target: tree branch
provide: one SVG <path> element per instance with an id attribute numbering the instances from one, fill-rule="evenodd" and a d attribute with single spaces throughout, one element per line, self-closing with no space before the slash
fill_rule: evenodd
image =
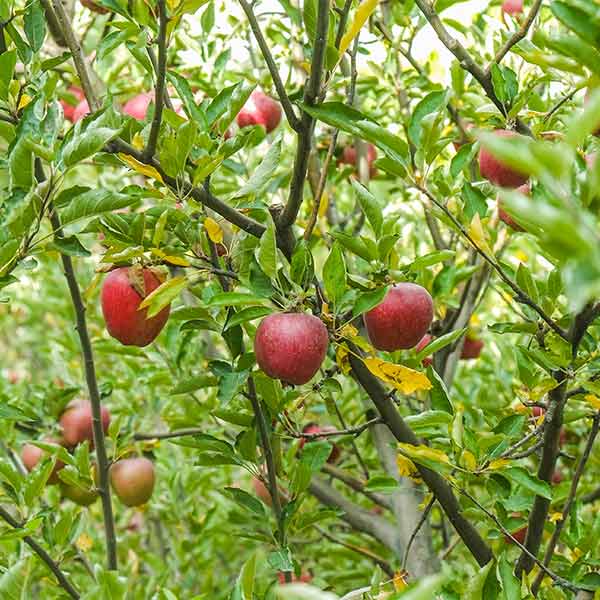
<path id="1" fill-rule="evenodd" d="M 519 28 L 507 41 L 497 53 L 492 64 L 499 64 L 511 49 L 515 45 L 525 38 L 539 11 L 543 0 L 535 0 L 535 1 L 523 22 Z M 491 72 L 491 63 L 486 70 L 487 75 Z"/>
<path id="2" fill-rule="evenodd" d="M 253 11 L 252 6 L 247 0 L 238 0 L 248 19 L 251 28 L 268 68 L 287 119 L 291 127 L 296 131 L 300 131 L 300 120 L 297 116 L 285 89 L 284 85 L 268 45 L 263 35 L 256 17 Z"/>
<path id="3" fill-rule="evenodd" d="M 167 54 L 166 48 L 167 42 L 167 28 L 168 22 L 166 4 L 166 0 L 157 0 L 159 19 L 158 46 L 158 61 L 156 75 L 157 79 L 155 89 L 155 108 L 147 145 L 143 153 L 144 159 L 144 163 L 155 154 L 161 124 L 165 89 Z"/>
<path id="4" fill-rule="evenodd" d="M 458 501 L 447 482 L 438 473 L 417 464 L 417 468 L 424 482 L 433 493 L 452 524 L 478 563 L 483 566 L 493 559 L 492 551 L 475 528 L 465 517 Z M 357 347 L 351 345 L 349 358 L 354 376 L 367 393 L 396 439 L 400 442 L 418 446 L 419 442 L 414 433 L 404 421 L 377 378 L 370 372 L 364 363 L 359 357 L 361 353 Z"/>
<path id="5" fill-rule="evenodd" d="M 80 595 L 63 573 L 59 566 L 39 544 L 29 536 L 24 536 L 23 540 L 39 557 L 47 566 L 57 579 L 59 584 L 71 598 L 78 600 Z M 19 523 L 2 507 L 0 507 L 0 517 L 12 527 L 15 529 L 21 529 L 24 527 Z"/>

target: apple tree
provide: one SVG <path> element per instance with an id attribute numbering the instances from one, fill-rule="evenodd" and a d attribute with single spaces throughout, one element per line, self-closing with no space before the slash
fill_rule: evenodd
<path id="1" fill-rule="evenodd" d="M 587 599 L 600 589 L 598 448 L 595 444 L 600 426 L 600 325 L 600 160 L 600 6 L 591 0 L 473 0 L 0 0 L 0 341 L 4 358 L 0 374 L 0 598 L 201 600 L 304 599 Z"/>

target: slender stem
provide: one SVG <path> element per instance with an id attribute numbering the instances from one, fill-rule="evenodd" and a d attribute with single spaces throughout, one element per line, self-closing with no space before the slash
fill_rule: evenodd
<path id="1" fill-rule="evenodd" d="M 600 429 L 600 413 L 596 413 L 593 420 L 593 424 L 583 453 L 579 462 L 572 480 L 568 498 L 564 506 L 560 520 L 557 521 L 554 531 L 546 549 L 544 556 L 543 563 L 546 567 L 549 565 L 554 554 L 554 550 L 558 542 L 576 496 L 578 485 L 590 455 L 597 436 Z M 545 575 L 545 571 L 540 571 L 532 586 L 532 592 L 535 597 Z"/>
<path id="2" fill-rule="evenodd" d="M 166 0 L 158 0 L 159 25 L 158 42 L 158 55 L 157 76 L 155 90 L 155 106 L 154 113 L 147 145 L 143 153 L 143 155 L 146 161 L 152 157 L 155 152 L 161 125 L 165 87 L 167 60 L 167 31 L 168 19 L 166 9 Z"/>
<path id="3" fill-rule="evenodd" d="M 423 526 L 427 519 L 430 512 L 434 505 L 436 500 L 435 496 L 432 496 L 421 516 L 410 537 L 406 547 L 402 564 L 402 570 L 406 570 L 406 567 L 411 547 L 422 526 Z"/>
<path id="4" fill-rule="evenodd" d="M 76 600 L 80 598 L 79 594 L 63 573 L 59 566 L 39 544 L 29 536 L 24 536 L 23 540 L 39 557 L 48 567 L 56 577 L 60 586 L 68 593 L 70 597 Z M 0 517 L 12 527 L 15 529 L 21 529 L 24 527 L 12 517 L 9 512 L 0 506 Z"/>
<path id="5" fill-rule="evenodd" d="M 510 50 L 526 36 L 540 9 L 542 4 L 542 0 L 535 0 L 535 1 L 523 22 L 519 28 L 507 41 L 497 53 L 494 58 L 494 63 L 499 64 Z M 491 64 L 487 69 L 488 73 L 491 69 Z"/>
<path id="6" fill-rule="evenodd" d="M 532 439 L 542 434 L 544 429 L 544 421 L 539 426 L 534 429 L 502 453 L 501 458 L 513 458 L 514 453 L 522 446 Z"/>
<path id="7" fill-rule="evenodd" d="M 382 423 L 382 419 L 380 417 L 376 417 L 367 421 L 361 425 L 340 430 L 329 431 L 325 431 L 318 433 L 303 433 L 291 432 L 291 436 L 298 438 L 304 438 L 308 440 L 347 435 L 352 435 L 356 436 L 360 434 L 370 427 L 375 424 Z"/>
<path id="8" fill-rule="evenodd" d="M 97 459 L 98 469 L 98 490 L 102 503 L 107 551 L 107 561 L 109 570 L 117 570 L 117 558 L 116 537 L 109 482 L 109 464 L 106 452 L 105 441 L 101 415 L 101 400 L 97 380 L 92 347 L 87 327 L 85 312 L 86 310 L 76 277 L 70 255 L 61 254 L 62 263 L 76 316 L 76 327 L 80 341 L 84 363 L 87 386 L 92 409 L 93 436 Z M 51 205 L 49 209 L 51 223 L 56 238 L 63 238 L 60 219 L 58 214 Z"/>
<path id="9" fill-rule="evenodd" d="M 300 127 L 300 121 L 295 113 L 291 102 L 288 96 L 268 44 L 263 35 L 256 17 L 253 11 L 251 3 L 246 0 L 238 0 L 248 19 L 250 26 L 259 46 L 270 73 L 284 111 L 287 119 L 292 129 L 298 131 Z"/>
<path id="10" fill-rule="evenodd" d="M 169 439 L 188 436 L 198 435 L 204 433 L 204 429 L 200 428 L 187 428 L 166 432 L 135 433 L 132 438 L 137 441 L 145 440 L 164 439 Z"/>
<path id="11" fill-rule="evenodd" d="M 338 29 L 336 35 L 335 44 L 335 48 L 339 49 L 345 30 L 348 19 L 349 14 L 352 4 L 352 0 L 346 0 L 344 6 L 341 11 L 339 20 Z"/>
<path id="12" fill-rule="evenodd" d="M 151 62 L 156 75 L 158 80 L 159 69 L 158 66 L 158 62 L 155 54 L 151 46 L 147 46 L 146 51 Z M 168 91 L 165 87 L 163 99 L 165 106 L 171 110 L 174 110 L 174 108 L 168 93 Z"/>

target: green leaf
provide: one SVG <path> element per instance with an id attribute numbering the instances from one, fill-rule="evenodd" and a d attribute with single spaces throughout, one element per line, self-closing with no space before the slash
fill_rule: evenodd
<path id="1" fill-rule="evenodd" d="M 266 516 L 264 504 L 258 499 L 241 489 L 232 487 L 226 487 L 225 490 L 227 496 L 243 508 L 262 517 Z"/>
<path id="2" fill-rule="evenodd" d="M 32 0 L 27 6 L 24 17 L 24 29 L 25 33 L 33 52 L 37 52 L 42 47 L 46 34 L 45 15 L 40 0 Z"/>
<path id="3" fill-rule="evenodd" d="M 431 364 L 427 369 L 427 376 L 433 386 L 429 393 L 430 393 L 430 400 L 432 409 L 446 412 L 450 414 L 454 414 L 454 409 L 450 400 L 449 397 L 448 391 L 442 379 L 435 370 Z"/>
<path id="4" fill-rule="evenodd" d="M 184 110 L 192 122 L 202 131 L 204 131 L 208 128 L 207 119 L 204 113 L 200 107 L 195 104 L 193 93 L 187 79 L 181 75 L 170 70 L 167 75 L 168 80 L 172 83 L 181 99 L 183 103 Z"/>
<path id="5" fill-rule="evenodd" d="M 468 586 L 464 594 L 464 600 L 487 600 L 483 594 L 486 581 L 494 565 L 494 561 L 492 560 L 484 566 L 473 576 L 469 580 Z"/>
<path id="6" fill-rule="evenodd" d="M 166 307 L 170 305 L 172 301 L 178 297 L 184 289 L 188 286 L 189 282 L 185 276 L 178 276 L 167 280 L 143 299 L 138 309 L 148 308 L 147 313 L 148 318 L 154 317 Z"/>
<path id="7" fill-rule="evenodd" d="M 87 190 L 84 188 L 75 187 L 70 189 L 76 194 L 69 199 L 67 206 L 61 212 L 61 220 L 64 225 L 69 224 L 78 220 L 95 216 L 130 206 L 140 199 L 136 196 L 123 194 L 104 189 Z M 65 190 L 61 196 L 69 191 Z M 79 194 L 80 190 L 85 190 Z"/>
<path id="8" fill-rule="evenodd" d="M 218 128 L 220 133 L 223 134 L 231 124 L 254 90 L 256 86 L 241 83 L 231 88 L 226 88 L 232 93 L 226 93 L 224 97 L 219 100 L 219 109 L 222 102 L 226 100 L 226 110 L 221 114 Z M 215 99 L 209 108 L 210 109 L 220 96 L 220 94 Z"/>
<path id="9" fill-rule="evenodd" d="M 538 290 L 532 275 L 529 269 L 524 263 L 520 263 L 517 270 L 516 279 L 518 285 L 523 290 L 536 302 L 538 302 L 539 298 Z"/>
<path id="10" fill-rule="evenodd" d="M 515 577 L 513 565 L 506 559 L 506 553 L 503 553 L 499 559 L 496 567 L 498 580 L 504 593 L 505 600 L 521 600 L 521 593 L 519 580 Z"/>
<path id="11" fill-rule="evenodd" d="M 314 440 L 307 443 L 303 447 L 300 459 L 300 464 L 307 467 L 308 471 L 313 474 L 319 472 L 325 464 L 331 453 L 332 448 L 332 444 L 323 440 Z"/>
<path id="12" fill-rule="evenodd" d="M 462 195 L 465 205 L 464 213 L 466 221 L 470 223 L 476 213 L 480 215 L 481 218 L 485 217 L 487 213 L 487 204 L 485 195 L 477 188 L 476 188 L 468 182 L 465 182 L 462 189 Z"/>
<path id="13" fill-rule="evenodd" d="M 71 256 L 91 256 L 91 254 L 81 243 L 76 235 L 61 238 L 57 237 L 48 247 L 52 249 L 58 250 L 61 254 Z"/>
<path id="14" fill-rule="evenodd" d="M 438 263 L 452 259 L 456 254 L 456 252 L 452 250 L 442 250 L 427 254 L 414 260 L 408 267 L 411 272 L 416 272 Z"/>
<path id="15" fill-rule="evenodd" d="M 256 250 L 256 259 L 262 270 L 270 279 L 276 279 L 277 275 L 277 246 L 275 226 L 273 221 L 270 217 L 267 226 L 260 239 L 258 248 Z"/>
<path id="16" fill-rule="evenodd" d="M 330 234 L 332 238 L 338 242 L 345 248 L 349 250 L 354 254 L 362 258 L 369 263 L 377 258 L 377 256 L 373 254 L 363 239 L 340 231 L 331 231 Z"/>
<path id="17" fill-rule="evenodd" d="M 384 475 L 376 475 L 370 477 L 364 487 L 365 490 L 375 492 L 391 492 L 395 491 L 398 487 L 398 481 L 392 477 Z"/>
<path id="18" fill-rule="evenodd" d="M 0 99 L 6 101 L 9 99 L 9 85 L 13 77 L 17 55 L 15 50 L 10 50 L 0 55 Z"/>
<path id="19" fill-rule="evenodd" d="M 387 292 L 388 287 L 381 287 L 372 291 L 361 293 L 356 299 L 353 310 L 353 315 L 355 318 L 377 306 L 382 302 Z"/>
<path id="20" fill-rule="evenodd" d="M 420 351 L 418 353 L 415 361 L 420 362 L 425 358 L 437 352 L 457 340 L 466 332 L 467 328 L 463 328 L 451 332 L 440 337 L 436 338 L 432 341 Z"/>
<path id="21" fill-rule="evenodd" d="M 337 240 L 333 245 L 330 253 L 323 267 L 323 280 L 326 293 L 331 302 L 338 303 L 344 294 L 346 289 L 346 266 L 342 250 Z"/>
<path id="22" fill-rule="evenodd" d="M 451 161 L 450 174 L 453 179 L 457 178 L 461 171 L 472 162 L 476 151 L 476 146 L 473 144 L 463 144 L 458 151 L 453 157 Z"/>
<path id="23" fill-rule="evenodd" d="M 226 331 L 238 325 L 260 318 L 269 314 L 273 311 L 269 308 L 263 307 L 248 307 L 236 313 L 232 313 L 223 330 Z"/>
<path id="24" fill-rule="evenodd" d="M 291 260 L 290 275 L 292 280 L 306 290 L 312 283 L 314 276 L 314 260 L 307 241 L 300 239 L 296 244 Z"/>
<path id="25" fill-rule="evenodd" d="M 276 170 L 280 163 L 282 143 L 281 133 L 270 147 L 264 158 L 258 167 L 253 173 L 247 182 L 236 192 L 232 195 L 231 199 L 235 199 L 253 195 L 259 195 L 266 187 L 270 182 Z"/>
<path id="26" fill-rule="evenodd" d="M 435 91 L 431 92 L 417 104 L 411 118 L 408 129 L 408 134 L 412 141 L 417 147 L 420 145 L 422 129 L 422 122 L 424 118 L 433 113 L 440 111 L 447 104 L 447 91 Z"/>
<path id="27" fill-rule="evenodd" d="M 501 470 L 499 472 L 513 482 L 542 497 L 551 500 L 552 498 L 552 493 L 550 485 L 546 482 L 540 480 L 534 475 L 522 467 L 512 467 L 510 468 Z"/>
<path id="28" fill-rule="evenodd" d="M 600 25 L 597 19 L 597 7 L 590 5 L 590 11 L 586 12 L 581 5 L 570 5 L 565 2 L 555 1 L 550 4 L 550 9 L 557 19 L 579 36 L 583 40 L 595 47 L 600 46 Z M 592 15 L 596 17 L 595 23 Z"/>
<path id="29" fill-rule="evenodd" d="M 362 210 L 365 215 L 375 234 L 377 239 L 380 237 L 383 225 L 383 216 L 381 207 L 376 199 L 366 187 L 355 179 L 351 179 L 351 183 L 357 195 L 358 200 Z"/>
<path id="30" fill-rule="evenodd" d="M 208 301 L 208 305 L 212 307 L 232 306 L 251 305 L 262 305 L 266 302 L 265 298 L 249 294 L 237 292 L 224 292 L 216 294 Z"/>
<path id="31" fill-rule="evenodd" d="M 203 389 L 209 387 L 216 387 L 218 382 L 215 377 L 208 375 L 199 375 L 201 376 L 190 377 L 178 383 L 175 387 L 170 390 L 170 394 L 174 395 L 191 393 L 199 389 Z"/>

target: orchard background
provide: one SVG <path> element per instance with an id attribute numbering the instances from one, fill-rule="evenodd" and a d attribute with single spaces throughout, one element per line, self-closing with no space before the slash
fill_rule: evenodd
<path id="1" fill-rule="evenodd" d="M 600 161 L 595 160 L 600 121 L 600 8 L 593 0 L 479 2 L 354 0 L 0 0 L 0 341 L 3 357 L 0 373 L 0 598 L 171 599 L 453 599 L 592 598 L 600 585 L 598 538 L 600 391 L 598 351 L 600 304 Z"/>

